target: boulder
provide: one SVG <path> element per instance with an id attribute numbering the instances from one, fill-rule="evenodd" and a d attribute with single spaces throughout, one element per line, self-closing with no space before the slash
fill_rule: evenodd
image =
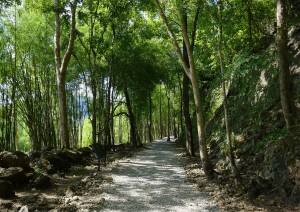
<path id="1" fill-rule="evenodd" d="M 272 189 L 272 185 L 270 181 L 259 176 L 256 176 L 251 179 L 250 185 L 248 189 L 248 197 L 250 200 L 254 200 L 255 199 L 262 194 L 266 194 L 267 193 Z"/>
<path id="2" fill-rule="evenodd" d="M 30 160 L 34 160 L 36 158 L 40 158 L 42 153 L 39 151 L 31 151 L 29 155 L 30 159 Z"/>
<path id="3" fill-rule="evenodd" d="M 36 170 L 41 170 L 41 171 L 49 174 L 53 174 L 57 171 L 55 169 L 54 171 L 53 165 L 47 160 L 43 158 L 35 158 L 35 159 L 31 161 L 31 166 Z"/>
<path id="4" fill-rule="evenodd" d="M 30 160 L 28 155 L 24 153 L 19 151 L 13 152 L 4 151 L 0 153 L 0 163 L 1 167 L 5 168 L 12 167 L 21 167 L 24 169 L 29 169 L 30 167 Z"/>
<path id="5" fill-rule="evenodd" d="M 8 181 L 14 184 L 15 185 L 19 185 L 27 181 L 27 178 L 23 169 L 24 168 L 18 167 L 10 167 L 8 168 L 0 168 L 0 180 L 3 180 Z"/>
<path id="6" fill-rule="evenodd" d="M 15 193 L 13 189 L 12 183 L 8 181 L 2 180 L 0 180 L 0 198 L 10 198 L 15 196 Z"/>
<path id="7" fill-rule="evenodd" d="M 295 160 L 295 161 L 289 165 L 289 169 L 292 174 L 293 174 L 295 181 L 295 182 L 299 187 L 300 185 L 300 160 L 296 159 Z"/>
<path id="8" fill-rule="evenodd" d="M 79 148 L 77 151 L 81 153 L 83 157 L 90 157 L 93 153 L 92 149 L 88 147 L 82 147 L 84 148 Z"/>
<path id="9" fill-rule="evenodd" d="M 42 174 L 36 174 L 38 175 L 34 176 L 30 183 L 32 187 L 39 189 L 45 189 L 50 187 L 51 185 L 51 178 L 49 176 Z"/>
<path id="10" fill-rule="evenodd" d="M 287 194 L 290 193 L 294 186 L 294 180 L 292 175 L 288 167 L 286 157 L 284 153 L 281 149 L 275 147 L 271 147 L 266 149 L 264 161 L 264 167 L 260 175 L 264 178 L 271 180 L 273 188 L 280 187 L 278 186 L 282 187 Z"/>
<path id="11" fill-rule="evenodd" d="M 53 167 L 54 171 L 54 172 L 67 171 L 69 170 L 71 166 L 69 162 L 66 160 L 60 157 L 57 151 L 51 151 L 47 152 L 43 152 L 41 158 L 49 161 Z"/>
<path id="12" fill-rule="evenodd" d="M 72 164 L 80 162 L 82 158 L 80 157 L 80 153 L 77 152 L 72 150 L 66 149 L 62 149 L 64 150 L 58 151 L 58 156 L 59 156 L 63 159 L 68 161 L 70 163 L 74 163 Z"/>

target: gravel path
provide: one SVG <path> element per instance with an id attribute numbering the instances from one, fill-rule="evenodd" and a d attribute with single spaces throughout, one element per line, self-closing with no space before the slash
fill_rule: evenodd
<path id="1" fill-rule="evenodd" d="M 122 160 L 117 163 L 111 171 L 111 175 L 113 182 L 104 195 L 105 201 L 103 211 L 181 211 L 218 211 L 217 207 L 210 204 L 206 196 L 199 191 L 196 186 L 188 182 L 178 156 L 175 150 L 174 143 L 168 142 L 161 140 L 152 143 L 151 147 L 139 153 L 134 157 L 126 160 Z"/>

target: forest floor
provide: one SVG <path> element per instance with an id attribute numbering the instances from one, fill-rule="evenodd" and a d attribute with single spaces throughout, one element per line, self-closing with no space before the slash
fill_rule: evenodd
<path id="1" fill-rule="evenodd" d="M 195 183 L 201 191 L 208 195 L 210 201 L 217 205 L 221 211 L 232 212 L 240 211 L 251 212 L 256 212 L 260 211 L 267 212 L 287 212 L 300 211 L 300 204 L 299 200 L 293 200 L 286 198 L 282 198 L 276 191 L 281 189 L 281 187 L 269 189 L 266 193 L 264 193 L 255 199 L 249 199 L 249 194 L 248 192 L 250 184 L 249 184 L 252 172 L 257 171 L 262 164 L 257 164 L 258 159 L 262 154 L 257 154 L 254 158 L 246 155 L 249 161 L 242 172 L 248 173 L 242 175 L 238 181 L 235 181 L 229 170 L 221 172 L 212 180 L 207 180 L 200 163 L 199 162 L 199 155 L 195 157 L 186 156 L 186 153 L 182 153 L 181 157 L 185 159 L 185 163 L 184 168 L 190 182 Z"/>

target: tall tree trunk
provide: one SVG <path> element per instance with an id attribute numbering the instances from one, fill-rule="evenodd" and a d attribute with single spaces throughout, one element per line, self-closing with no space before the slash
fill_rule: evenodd
<path id="1" fill-rule="evenodd" d="M 167 108 L 168 106 L 167 111 L 168 112 L 167 116 L 168 114 L 167 119 L 167 141 L 170 141 L 170 126 L 171 128 L 170 124 L 171 125 L 170 121 L 171 123 L 170 118 L 170 97 L 168 92 L 169 92 L 167 89 Z"/>
<path id="2" fill-rule="evenodd" d="M 149 92 L 149 142 L 152 142 L 153 140 L 152 129 L 153 125 L 152 110 L 152 101 L 151 92 Z"/>
<path id="3" fill-rule="evenodd" d="M 288 56 L 288 49 L 287 45 L 288 41 L 288 36 L 287 13 L 287 0 L 277 0 L 277 37 L 278 59 L 279 77 L 280 89 L 281 103 L 286 125 L 288 132 L 291 132 L 292 128 L 296 123 L 296 111 L 294 103 L 294 99 L 291 79 L 289 67 Z"/>
<path id="4" fill-rule="evenodd" d="M 118 141 L 120 145 L 122 143 L 123 133 L 123 127 L 122 123 L 123 125 L 122 120 L 122 115 L 120 115 L 119 118 L 119 131 L 118 129 L 119 133 L 118 131 L 119 140 Z"/>
<path id="5" fill-rule="evenodd" d="M 159 115 L 160 129 L 160 137 L 162 140 L 163 136 L 163 130 L 162 115 L 162 105 L 161 90 L 161 86 L 162 86 L 160 83 L 159 101 Z"/>
<path id="6" fill-rule="evenodd" d="M 76 34 L 76 19 L 75 15 L 76 15 L 77 0 L 74 1 L 71 5 L 71 25 L 69 42 L 68 47 L 66 51 L 62 60 L 61 59 L 60 36 L 61 27 L 60 18 L 61 5 L 60 0 L 54 0 L 55 10 L 55 25 L 54 46 L 54 50 L 56 69 L 57 81 L 58 93 L 59 103 L 60 125 L 60 130 L 61 148 L 70 148 L 69 137 L 68 120 L 66 90 L 65 86 L 66 80 L 67 67 L 71 57 L 73 51 Z"/>
<path id="7" fill-rule="evenodd" d="M 189 104 L 190 106 L 189 99 L 189 87 L 190 81 L 187 75 L 184 73 L 183 79 L 182 92 L 182 96 L 183 112 L 185 124 L 185 141 L 187 153 L 192 156 L 196 155 L 195 154 L 194 147 L 194 143 L 192 131 L 192 122 L 190 117 L 190 113 Z M 189 67 L 189 58 L 187 53 L 187 49 L 185 44 L 183 41 L 183 54 L 184 60 L 188 67 Z M 184 20 L 186 24 L 185 25 L 187 28 L 187 16 L 188 15 L 184 14 Z"/>
<path id="8" fill-rule="evenodd" d="M 97 107 L 96 108 L 97 102 L 97 88 L 96 81 L 93 75 L 91 81 L 92 97 L 93 95 L 92 104 L 92 117 L 91 121 L 92 127 L 92 142 L 93 144 L 97 143 L 97 111 L 96 113 Z"/>
<path id="9" fill-rule="evenodd" d="M 193 139 L 192 128 L 192 122 L 190 117 L 189 102 L 189 84 L 190 82 L 186 74 L 184 73 L 183 81 L 182 98 L 183 111 L 185 131 L 185 144 L 187 152 L 189 155 L 194 156 L 195 154 Z"/>
<path id="10" fill-rule="evenodd" d="M 176 118 L 176 112 L 174 108 L 173 111 L 173 129 L 174 139 L 178 138 L 177 137 L 177 133 Z"/>
<path id="11" fill-rule="evenodd" d="M 203 169 L 205 173 L 208 178 L 213 178 L 215 172 L 212 165 L 208 155 L 208 152 L 206 143 L 205 128 L 202 107 L 202 101 L 199 89 L 199 83 L 197 77 L 195 64 L 193 54 L 192 46 L 189 39 L 187 29 L 185 25 L 185 19 L 183 14 L 187 14 L 183 6 L 181 1 L 177 1 L 178 5 L 179 13 L 181 21 L 181 30 L 187 50 L 189 60 L 189 64 L 186 63 L 184 59 L 182 54 L 181 49 L 169 25 L 167 18 L 164 13 L 160 5 L 159 0 L 155 0 L 155 3 L 159 11 L 159 14 L 162 19 L 165 26 L 167 30 L 167 32 L 171 39 L 177 55 L 183 67 L 185 72 L 188 76 L 191 81 L 192 86 L 193 90 L 195 107 L 196 111 L 197 123 L 198 136 L 200 149 L 200 156 L 202 160 L 203 165 Z"/>
<path id="12" fill-rule="evenodd" d="M 12 115 L 13 121 L 13 142 L 14 146 L 13 149 L 17 151 L 18 151 L 17 128 L 17 121 L 16 96 L 16 82 L 17 64 L 17 6 L 15 3 L 14 14 L 15 21 L 14 24 L 14 55 L 15 53 L 14 61 L 13 76 L 12 95 L 12 99 L 13 109 L 12 108 L 13 117 Z"/>
<path id="13" fill-rule="evenodd" d="M 110 147 L 111 143 L 110 125 L 110 117 L 111 101 L 111 90 L 112 80 L 113 79 L 109 78 L 108 87 L 106 92 L 107 92 L 106 104 L 105 123 L 105 146 L 106 146 Z"/>
<path id="14" fill-rule="evenodd" d="M 126 101 L 126 104 L 128 111 L 130 127 L 130 140 L 133 146 L 136 147 L 140 145 L 142 145 L 141 144 L 137 130 L 135 118 L 132 108 L 130 99 L 127 87 L 124 88 L 124 93 Z"/>
<path id="15" fill-rule="evenodd" d="M 111 99 L 111 103 L 112 101 L 111 106 L 110 121 L 110 125 L 111 139 L 111 143 L 114 148 L 115 144 L 115 140 L 114 127 L 114 97 L 115 99 L 114 95 L 114 91 L 112 89 Z"/>
<path id="16" fill-rule="evenodd" d="M 224 115 L 226 131 L 227 147 L 228 149 L 227 156 L 230 162 L 231 170 L 231 171 L 235 176 L 236 174 L 236 168 L 233 153 L 232 146 L 231 133 L 228 116 L 228 111 L 227 100 L 225 84 L 224 73 L 224 68 L 222 50 L 222 35 L 223 31 L 222 26 L 222 0 L 218 0 L 219 27 L 218 46 L 218 50 L 220 66 L 222 82 L 222 89 L 223 101 Z"/>

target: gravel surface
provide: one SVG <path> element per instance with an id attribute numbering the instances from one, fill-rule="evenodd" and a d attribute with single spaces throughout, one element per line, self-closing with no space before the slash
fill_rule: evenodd
<path id="1" fill-rule="evenodd" d="M 135 157 L 119 161 L 113 167 L 111 171 L 111 176 L 114 182 L 108 186 L 106 191 L 102 194 L 105 200 L 103 211 L 181 211 L 219 211 L 217 207 L 211 204 L 206 196 L 197 189 L 197 186 L 188 182 L 182 165 L 180 161 L 181 159 L 176 152 L 175 143 L 160 140 L 152 143 L 150 147 L 145 150 L 138 153 Z"/>

